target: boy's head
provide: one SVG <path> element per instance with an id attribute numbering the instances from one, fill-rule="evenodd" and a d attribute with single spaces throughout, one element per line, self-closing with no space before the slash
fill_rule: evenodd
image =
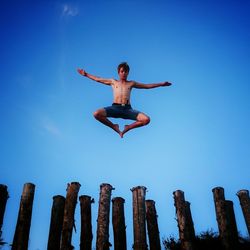
<path id="1" fill-rule="evenodd" d="M 125 62 L 123 62 L 119 64 L 117 68 L 119 74 L 120 70 L 121 69 L 122 69 L 127 73 L 129 73 L 130 68 L 128 64 Z"/>

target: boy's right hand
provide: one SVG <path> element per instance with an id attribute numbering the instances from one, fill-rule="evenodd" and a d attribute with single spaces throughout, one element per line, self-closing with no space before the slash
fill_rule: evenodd
<path id="1" fill-rule="evenodd" d="M 84 76 L 86 76 L 86 71 L 82 69 L 77 69 L 77 70 L 79 73 L 80 74 Z"/>

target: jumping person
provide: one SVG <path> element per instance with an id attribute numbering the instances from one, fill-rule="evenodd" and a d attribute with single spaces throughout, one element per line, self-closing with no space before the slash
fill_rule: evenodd
<path id="1" fill-rule="evenodd" d="M 113 90 L 113 102 L 112 106 L 105 107 L 98 110 L 94 112 L 94 117 L 99 121 L 112 129 L 119 134 L 121 139 L 125 133 L 132 129 L 143 126 L 147 125 L 150 121 L 150 117 L 143 113 L 132 108 L 130 102 L 130 96 L 132 88 L 143 89 L 149 89 L 153 88 L 166 86 L 170 86 L 172 84 L 169 82 L 156 83 L 148 84 L 144 84 L 133 81 L 126 80 L 128 76 L 130 68 L 128 64 L 126 62 L 119 64 L 117 69 L 120 80 L 110 79 L 106 79 L 92 75 L 88 73 L 82 69 L 78 69 L 78 72 L 82 75 L 97 82 L 107 85 L 111 86 Z M 129 125 L 125 125 L 124 130 L 120 131 L 118 124 L 113 124 L 107 117 L 120 118 L 134 120 L 135 122 Z"/>

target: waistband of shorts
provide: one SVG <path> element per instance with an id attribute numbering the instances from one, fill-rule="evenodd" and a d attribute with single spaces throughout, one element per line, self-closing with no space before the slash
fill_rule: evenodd
<path id="1" fill-rule="evenodd" d="M 122 104 L 116 103 L 112 103 L 113 106 L 117 106 L 126 107 L 131 107 L 131 104 Z"/>

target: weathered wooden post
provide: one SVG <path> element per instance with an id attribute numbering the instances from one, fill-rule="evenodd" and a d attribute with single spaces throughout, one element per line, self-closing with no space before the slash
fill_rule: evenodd
<path id="1" fill-rule="evenodd" d="M 236 221 L 235 215 L 234 211 L 233 202 L 229 200 L 226 200 L 226 212 L 228 219 L 230 227 L 230 235 L 232 242 L 233 242 L 237 244 L 238 242 L 238 231 Z"/>
<path id="2" fill-rule="evenodd" d="M 157 219 L 157 214 L 155 206 L 155 202 L 152 200 L 146 200 L 146 217 L 148 233 L 149 238 L 149 242 L 150 250 L 159 250 L 161 249 L 161 245 L 160 241 L 158 224 Z"/>
<path id="3" fill-rule="evenodd" d="M 186 201 L 185 200 L 184 196 L 184 192 L 180 190 L 175 190 L 177 191 L 173 192 L 174 198 L 174 202 L 176 209 L 177 220 L 178 224 L 180 241 L 181 241 L 181 246 L 183 250 L 190 250 L 194 249 L 194 244 L 195 232 L 194 230 L 192 216 L 191 217 L 190 203 Z"/>
<path id="4" fill-rule="evenodd" d="M 232 250 L 237 249 L 238 241 L 238 234 L 233 207 L 233 203 L 230 201 L 225 200 L 224 191 L 225 190 L 221 187 L 217 187 L 212 190 L 213 192 L 215 206 L 216 216 L 217 221 L 218 225 L 220 238 L 223 245 L 226 250 Z"/>
<path id="5" fill-rule="evenodd" d="M 74 248 L 71 244 L 72 235 L 72 231 L 74 226 L 74 215 L 77 202 L 77 198 L 79 190 L 81 185 L 77 182 L 73 182 L 70 184 L 68 184 L 64 210 L 63 225 L 62 229 L 61 244 L 60 249 L 63 250 L 70 250 Z"/>
<path id="6" fill-rule="evenodd" d="M 195 238 L 195 233 L 193 221 L 190 207 L 190 202 L 186 201 L 185 202 L 185 212 L 187 220 L 187 222 L 186 220 L 189 236 L 191 240 L 194 240 Z"/>
<path id="7" fill-rule="evenodd" d="M 247 190 L 241 190 L 237 192 L 237 195 L 240 201 L 240 203 L 243 213 L 246 224 L 248 231 L 250 237 L 250 202 L 249 191 Z"/>
<path id="8" fill-rule="evenodd" d="M 34 197 L 35 189 L 35 185 L 31 183 L 26 183 L 24 185 L 20 203 L 19 211 L 18 216 L 15 232 L 12 246 L 12 250 L 24 250 L 28 249 L 28 244 L 30 228 L 31 223 L 32 211 Z"/>
<path id="9" fill-rule="evenodd" d="M 7 186 L 2 184 L 0 184 L 0 238 L 1 240 L 2 232 L 2 228 L 4 216 L 7 200 L 9 197 L 7 189 Z"/>
<path id="10" fill-rule="evenodd" d="M 112 199 L 112 222 L 113 226 L 114 242 L 114 249 L 117 250 L 125 250 L 127 249 L 126 238 L 126 229 L 124 211 L 124 204 L 125 200 L 124 199 L 120 197 L 117 197 Z"/>
<path id="11" fill-rule="evenodd" d="M 51 213 L 51 217 L 49 235 L 47 249 L 48 250 L 59 250 L 60 248 L 60 244 L 62 229 L 64 212 L 65 202 L 65 197 L 61 196 L 62 195 L 58 195 L 53 197 L 53 203 Z"/>
<path id="12" fill-rule="evenodd" d="M 146 229 L 145 216 L 146 218 L 145 211 L 145 203 L 146 187 L 142 186 L 138 186 L 131 189 L 131 190 L 133 194 L 133 223 L 134 239 L 134 243 L 133 248 L 136 250 L 144 250 L 148 249 L 146 237 Z"/>
<path id="13" fill-rule="evenodd" d="M 95 202 L 94 201 L 91 197 L 86 195 L 83 195 L 79 197 L 79 198 L 81 210 L 81 226 L 80 245 L 80 250 L 91 250 L 92 248 L 92 242 L 93 236 L 92 232 L 91 213 L 91 203 Z"/>
<path id="14" fill-rule="evenodd" d="M 111 245 L 109 242 L 109 221 L 110 209 L 111 193 L 114 188 L 109 184 L 104 183 L 100 185 L 100 187 L 99 206 L 98 210 L 97 229 L 96 250 L 108 250 Z"/>

